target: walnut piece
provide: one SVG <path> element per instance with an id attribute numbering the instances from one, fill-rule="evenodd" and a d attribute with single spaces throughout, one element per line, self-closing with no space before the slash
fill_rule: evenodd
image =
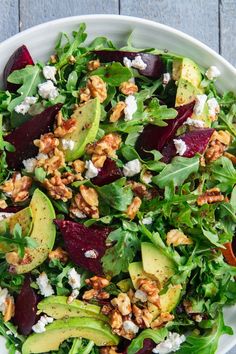
<path id="1" fill-rule="evenodd" d="M 167 234 L 167 244 L 168 246 L 172 245 L 174 246 L 185 245 L 189 245 L 193 243 L 193 241 L 189 238 L 181 231 L 177 229 L 171 229 Z"/>
<path id="2" fill-rule="evenodd" d="M 5 309 L 4 318 L 4 322 L 6 322 L 10 321 L 10 320 L 14 315 L 15 311 L 14 298 L 12 296 L 8 296 L 5 301 Z"/>
<path id="3" fill-rule="evenodd" d="M 211 137 L 210 141 L 214 141 L 217 140 L 223 144 L 227 146 L 229 146 L 231 141 L 231 134 L 227 131 L 220 130 L 218 131 L 214 131 L 214 132 Z"/>
<path id="4" fill-rule="evenodd" d="M 65 157 L 63 152 L 56 148 L 55 148 L 52 156 L 46 159 L 42 159 L 37 162 L 37 166 L 39 167 L 43 167 L 45 171 L 47 171 L 48 174 L 54 174 L 55 172 L 56 171 L 63 167 L 65 167 Z"/>
<path id="5" fill-rule="evenodd" d="M 90 89 L 89 91 L 88 87 L 84 87 L 86 88 L 81 88 L 79 93 L 80 101 L 81 103 L 86 102 L 90 100 L 91 96 Z"/>
<path id="6" fill-rule="evenodd" d="M 92 287 L 92 289 L 87 291 L 83 294 L 83 299 L 85 300 L 89 300 L 93 298 L 98 298 L 96 299 L 102 300 L 109 299 L 110 295 L 110 294 L 103 290 L 105 287 L 109 285 L 109 280 L 108 280 L 105 278 L 97 276 L 95 276 L 93 277 L 85 280 L 85 283 L 90 286 Z"/>
<path id="7" fill-rule="evenodd" d="M 146 309 L 140 309 L 137 305 L 133 305 L 132 310 L 135 317 L 135 321 L 139 327 L 144 328 L 149 328 L 151 324 L 153 317 L 151 313 Z"/>
<path id="8" fill-rule="evenodd" d="M 233 154 L 226 152 L 225 151 L 224 156 L 231 160 L 234 165 L 236 165 L 236 156 L 233 155 Z"/>
<path id="9" fill-rule="evenodd" d="M 100 60 L 98 59 L 94 60 L 92 60 L 88 62 L 87 67 L 89 71 L 91 71 L 95 70 L 100 67 Z"/>
<path id="10" fill-rule="evenodd" d="M 48 134 L 41 135 L 40 139 L 38 139 L 34 140 L 34 145 L 38 147 L 39 148 L 39 152 L 44 154 L 48 154 L 56 148 L 59 144 L 59 140 L 55 137 L 53 133 L 46 133 Z"/>
<path id="11" fill-rule="evenodd" d="M 100 290 L 108 286 L 109 284 L 110 283 L 108 279 L 102 277 L 96 276 L 92 276 L 94 277 L 85 280 L 85 282 L 86 284 L 91 286 L 93 289 Z"/>
<path id="12" fill-rule="evenodd" d="M 0 208 L 2 209 L 6 209 L 8 205 L 7 204 L 5 200 L 4 199 L 0 199 Z"/>
<path id="13" fill-rule="evenodd" d="M 81 185 L 80 188 L 80 192 L 84 200 L 89 206 L 94 207 L 98 207 L 99 202 L 98 201 L 98 195 L 95 189 L 90 187 L 86 187 L 85 185 Z"/>
<path id="14" fill-rule="evenodd" d="M 125 95 L 131 95 L 138 92 L 138 87 L 137 85 L 133 83 L 128 81 L 129 82 L 123 82 L 119 87 L 120 92 L 124 94 Z"/>
<path id="15" fill-rule="evenodd" d="M 172 321 L 174 319 L 174 315 L 171 314 L 167 312 L 163 313 L 161 313 L 159 317 L 158 315 L 158 318 L 151 323 L 151 327 L 152 329 L 160 327 L 166 323 Z"/>
<path id="16" fill-rule="evenodd" d="M 49 252 L 48 258 L 51 260 L 56 259 L 57 259 L 62 262 L 65 263 L 68 261 L 68 253 L 60 247 L 58 247 L 54 250 Z"/>
<path id="17" fill-rule="evenodd" d="M 128 207 L 126 213 L 128 217 L 132 220 L 134 219 L 140 207 L 142 202 L 140 198 L 136 196 L 137 197 L 134 197 L 132 202 Z"/>
<path id="18" fill-rule="evenodd" d="M 46 189 L 47 189 L 50 196 L 54 199 L 58 200 L 60 199 L 65 202 L 72 198 L 72 191 L 63 183 L 60 175 L 55 175 L 57 176 L 54 176 L 49 179 L 45 179 L 43 184 Z"/>
<path id="19" fill-rule="evenodd" d="M 92 161 L 95 167 L 99 169 L 100 168 L 102 168 L 106 160 L 107 156 L 105 155 L 99 155 L 93 154 L 92 159 Z"/>
<path id="20" fill-rule="evenodd" d="M 121 136 L 115 133 L 111 133 L 104 136 L 99 140 L 93 144 L 89 144 L 86 149 L 86 152 L 91 155 L 93 154 L 101 156 L 105 156 L 104 155 L 109 157 L 116 158 L 116 152 L 119 148 L 121 143 Z"/>
<path id="21" fill-rule="evenodd" d="M 87 88 L 89 89 L 92 98 L 98 97 L 100 103 L 103 103 L 107 97 L 107 93 L 106 84 L 99 76 L 95 75 L 89 77 L 87 84 Z"/>
<path id="22" fill-rule="evenodd" d="M 207 148 L 204 156 L 207 163 L 211 163 L 211 162 L 215 161 L 223 155 L 226 149 L 226 146 L 219 141 L 218 140 L 214 140 L 210 142 Z"/>
<path id="23" fill-rule="evenodd" d="M 112 329 L 121 329 L 122 327 L 123 321 L 122 316 L 119 311 L 115 309 L 116 310 L 113 310 L 110 316 L 109 321 L 110 324 Z"/>
<path id="24" fill-rule="evenodd" d="M 123 115 L 124 114 L 124 110 L 126 106 L 125 102 L 121 101 L 119 102 L 112 108 L 112 112 L 110 116 L 109 121 L 113 123 L 118 121 Z"/>
<path id="25" fill-rule="evenodd" d="M 22 202 L 28 199 L 29 195 L 29 190 L 32 184 L 32 180 L 29 176 L 24 176 L 22 177 L 20 173 L 15 172 L 12 177 L 12 178 L 8 180 L 1 186 L 0 187 L 1 190 L 5 193 L 11 198 L 13 202 L 17 203 L 18 202 Z"/>
<path id="26" fill-rule="evenodd" d="M 76 124 L 77 122 L 75 118 L 71 118 L 67 120 L 64 120 L 60 111 L 57 115 L 57 126 L 55 130 L 54 131 L 54 135 L 59 138 L 61 138 L 68 134 L 72 133 L 76 128 Z"/>
<path id="27" fill-rule="evenodd" d="M 158 285 L 156 281 L 144 278 L 140 278 L 138 281 L 138 289 L 142 290 L 143 291 L 147 294 L 147 300 L 153 304 L 160 308 L 160 302 L 159 289 Z"/>
<path id="28" fill-rule="evenodd" d="M 85 162 L 81 160 L 78 159 L 78 160 L 73 161 L 72 166 L 75 171 L 75 172 L 79 173 L 83 173 L 85 169 Z"/>
<path id="29" fill-rule="evenodd" d="M 98 199 L 98 195 L 94 188 L 83 186 L 80 186 L 80 193 L 76 194 L 70 208 L 70 212 L 74 215 L 76 216 L 76 213 L 79 212 L 87 216 L 94 218 L 99 218 Z"/>
<path id="30" fill-rule="evenodd" d="M 115 307 L 118 308 L 119 312 L 124 316 L 128 315 L 132 312 L 131 303 L 130 299 L 126 293 L 120 293 L 117 297 L 111 300 L 111 304 Z"/>
<path id="31" fill-rule="evenodd" d="M 198 196 L 197 201 L 197 205 L 201 206 L 204 204 L 210 204 L 218 202 L 222 202 L 224 200 L 224 196 L 221 193 L 219 188 L 211 188 L 213 189 L 206 190 L 202 195 Z"/>
<path id="32" fill-rule="evenodd" d="M 99 352 L 101 354 L 122 354 L 117 351 L 118 350 L 116 346 L 108 346 L 106 347 L 102 347 Z"/>

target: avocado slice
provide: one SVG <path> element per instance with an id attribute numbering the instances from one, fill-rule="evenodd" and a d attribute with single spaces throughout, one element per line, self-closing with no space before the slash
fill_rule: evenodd
<path id="1" fill-rule="evenodd" d="M 43 312 L 49 316 L 53 317 L 55 319 L 61 319 L 67 317 L 91 317 L 96 318 L 102 321 L 107 322 L 108 318 L 102 314 L 100 307 L 95 305 L 91 304 L 75 299 L 72 303 L 68 304 L 67 301 L 67 297 L 63 296 L 51 296 L 46 298 L 39 302 L 38 307 L 39 313 Z"/>
<path id="2" fill-rule="evenodd" d="M 199 87 L 201 82 L 202 78 L 201 72 L 198 66 L 195 62 L 188 58 L 183 58 L 179 59 L 177 58 L 173 60 L 172 76 L 175 81 L 178 81 L 179 79 L 183 79 L 189 82 L 195 87 Z"/>
<path id="3" fill-rule="evenodd" d="M 95 319 L 87 317 L 80 318 L 72 318 L 61 320 L 56 320 L 51 324 L 46 327 L 46 331 L 42 333 L 36 334 L 36 333 L 29 336 L 24 343 L 22 349 L 22 354 L 39 353 L 43 353 L 59 349 L 60 344 L 64 341 L 69 338 L 80 337 L 91 340 L 98 346 L 108 346 L 117 345 L 119 341 L 119 337 L 111 332 L 110 326 L 102 321 Z"/>
<path id="4" fill-rule="evenodd" d="M 165 255 L 161 249 L 148 242 L 143 242 L 142 244 L 141 242 L 141 247 L 143 266 L 144 271 L 149 274 L 153 275 L 159 282 L 162 288 L 164 286 L 167 281 L 175 272 L 175 264 L 172 259 Z"/>
<path id="5" fill-rule="evenodd" d="M 26 273 L 37 267 L 39 265 L 44 262 L 47 257 L 49 252 L 53 247 L 55 239 L 56 232 L 56 228 L 53 222 L 55 218 L 55 212 L 53 207 L 50 201 L 46 195 L 38 189 L 36 189 L 32 197 L 30 205 L 33 217 L 33 229 L 30 235 L 31 238 L 37 242 L 37 247 L 33 249 L 29 249 L 28 252 L 30 262 L 26 264 L 19 264 L 14 266 L 15 272 L 18 274 Z"/>
<path id="6" fill-rule="evenodd" d="M 132 281 L 133 285 L 135 289 L 138 289 L 138 287 L 137 283 L 140 278 L 147 278 L 151 279 L 156 280 L 154 276 L 145 272 L 143 268 L 143 266 L 142 262 L 134 262 L 129 264 L 129 271 L 130 277 Z"/>
<path id="7" fill-rule="evenodd" d="M 21 226 L 22 230 L 22 235 L 27 237 L 30 233 L 32 229 L 33 223 L 32 216 L 32 212 L 30 207 L 28 207 L 21 210 L 8 218 L 4 219 L 0 221 L 0 234 L 5 234 L 8 230 L 12 235 L 14 227 L 17 223 Z M 1 242 L 0 245 L 0 252 L 8 252 L 12 250 L 13 250 L 12 245 Z"/>
<path id="8" fill-rule="evenodd" d="M 76 129 L 71 133 L 67 134 L 62 138 L 65 140 L 71 140 L 74 142 L 74 146 L 72 150 L 69 149 L 63 150 L 62 139 L 61 139 L 59 147 L 64 152 L 66 161 L 72 161 L 80 157 L 84 153 L 86 145 L 94 141 L 98 132 L 101 113 L 101 106 L 98 98 L 93 98 L 95 99 L 90 100 L 81 106 L 76 109 L 71 117 L 76 119 Z"/>
<path id="9" fill-rule="evenodd" d="M 127 292 L 131 289 L 133 289 L 133 287 L 131 279 L 127 278 L 129 279 L 124 279 L 118 282 L 117 285 L 119 289 L 123 292 Z"/>
<path id="10" fill-rule="evenodd" d="M 185 105 L 194 101 L 197 94 L 198 95 L 199 95 L 203 93 L 203 90 L 200 88 L 193 86 L 194 85 L 190 82 L 186 80 L 181 78 L 178 82 L 178 86 L 176 96 L 175 107 Z"/>

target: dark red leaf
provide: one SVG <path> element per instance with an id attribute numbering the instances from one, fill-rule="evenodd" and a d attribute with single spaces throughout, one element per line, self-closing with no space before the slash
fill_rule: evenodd
<path id="1" fill-rule="evenodd" d="M 18 328 L 18 332 L 23 335 L 27 335 L 30 334 L 33 325 L 37 322 L 38 318 L 37 313 L 37 305 L 39 300 L 34 290 L 30 286 L 31 282 L 31 278 L 27 275 L 24 282 L 20 292 L 16 298 L 15 307 L 14 323 Z"/>
<path id="2" fill-rule="evenodd" d="M 22 69 L 26 67 L 28 65 L 34 65 L 33 59 L 32 58 L 26 46 L 22 44 L 22 46 L 15 50 L 14 52 L 9 59 L 6 65 L 5 66 L 3 73 L 3 81 L 4 87 L 5 89 L 10 91 L 11 92 L 16 92 L 20 85 L 9 83 L 7 80 L 8 77 L 13 71 Z"/>
<path id="3" fill-rule="evenodd" d="M 56 219 L 55 223 L 59 228 L 61 232 L 64 239 L 66 249 L 72 261 L 76 264 L 85 268 L 93 273 L 98 275 L 102 275 L 103 273 L 101 262 L 101 259 L 105 253 L 107 248 L 106 243 L 106 239 L 110 232 L 111 232 L 111 228 L 107 227 L 101 227 L 95 226 L 87 227 L 82 224 L 71 221 L 65 220 L 60 220 Z M 97 257 L 95 258 L 89 258 L 85 257 L 85 252 L 91 250 L 95 250 Z"/>
<path id="4" fill-rule="evenodd" d="M 104 50 L 98 50 L 93 52 L 95 52 L 95 53 L 98 57 L 103 63 L 111 62 L 116 61 L 114 62 L 119 62 L 123 64 L 123 60 L 125 56 L 126 57 L 131 60 L 133 59 L 138 55 L 140 55 L 142 59 L 147 65 L 147 67 L 143 70 L 138 70 L 140 74 L 154 79 L 158 79 L 164 72 L 164 64 L 162 60 L 160 55 L 158 55 L 147 53 L 141 53 L 125 51 L 120 51 L 114 50 L 116 51 Z"/>
<path id="5" fill-rule="evenodd" d="M 121 169 L 118 167 L 115 161 L 109 158 L 107 158 L 103 166 L 96 177 L 91 180 L 93 184 L 100 186 L 102 186 L 111 183 L 120 178 L 123 176 Z"/>
<path id="6" fill-rule="evenodd" d="M 41 113 L 33 117 L 17 128 L 11 133 L 4 138 L 7 141 L 16 147 L 14 152 L 7 152 L 7 162 L 9 167 L 13 169 L 18 169 L 21 165 L 23 160 L 29 158 L 33 157 L 38 153 L 38 149 L 33 143 L 34 140 L 40 137 L 40 135 L 48 132 L 52 129 L 56 114 L 58 113 L 62 106 L 60 103 L 55 105 L 47 108 Z"/>

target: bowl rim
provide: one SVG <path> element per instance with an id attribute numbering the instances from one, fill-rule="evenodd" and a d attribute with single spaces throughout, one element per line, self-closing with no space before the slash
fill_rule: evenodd
<path id="1" fill-rule="evenodd" d="M 0 51 L 3 46 L 9 45 L 16 40 L 19 39 L 29 32 L 33 34 L 35 32 L 49 26 L 50 27 L 61 23 L 73 21 L 82 21 L 86 22 L 86 20 L 98 19 L 103 20 L 109 19 L 113 19 L 120 22 L 126 22 L 127 20 L 132 23 L 139 23 L 148 26 L 158 28 L 162 30 L 180 37 L 185 40 L 207 52 L 221 62 L 221 64 L 225 66 L 236 76 L 236 68 L 230 63 L 220 54 L 210 47 L 194 37 L 174 28 L 174 27 L 157 22 L 153 20 L 149 20 L 133 16 L 122 15 L 116 14 L 92 14 L 88 15 L 79 15 L 64 17 L 58 19 L 52 20 L 33 26 L 18 33 L 6 39 L 0 43 Z"/>

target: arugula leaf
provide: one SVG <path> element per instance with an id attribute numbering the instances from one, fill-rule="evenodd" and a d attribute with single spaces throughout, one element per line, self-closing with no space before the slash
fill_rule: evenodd
<path id="1" fill-rule="evenodd" d="M 123 230 L 122 228 L 118 228 L 110 233 L 107 240 L 111 242 L 116 242 L 115 245 L 108 249 L 105 254 L 102 258 L 103 269 L 105 273 L 113 276 L 118 275 L 122 272 L 127 272 L 128 270 L 129 264 L 133 261 L 134 257 L 140 246 L 140 242 L 137 236 L 136 232 L 132 232 L 127 230 Z"/>
<path id="2" fill-rule="evenodd" d="M 133 196 L 133 194 L 130 187 L 125 185 L 126 179 L 127 178 L 122 178 L 112 183 L 105 185 L 101 187 L 95 187 L 99 195 L 103 200 L 104 202 L 113 208 L 119 211 L 123 211 L 127 210 L 127 207 L 131 204 Z"/>
<path id="3" fill-rule="evenodd" d="M 224 246 L 218 242 L 219 240 L 218 236 L 217 234 L 210 231 L 206 230 L 202 228 L 203 235 L 208 239 L 208 241 L 214 245 L 220 248 L 224 248 Z"/>
<path id="4" fill-rule="evenodd" d="M 23 68 L 24 69 L 14 71 L 9 75 L 8 80 L 11 83 L 22 85 L 20 87 L 17 91 L 20 95 L 12 100 L 8 106 L 8 111 L 12 112 L 16 106 L 20 104 L 27 96 L 34 96 L 37 92 L 38 85 L 43 81 L 42 72 L 42 71 L 39 65 L 30 65 Z"/>
<path id="5" fill-rule="evenodd" d="M 46 171 L 41 167 L 36 167 L 34 172 L 35 176 L 35 177 L 39 182 L 43 183 L 46 177 Z"/>
<path id="6" fill-rule="evenodd" d="M 198 354 L 215 354 L 218 346 L 218 342 L 221 335 L 225 334 L 232 335 L 233 333 L 232 329 L 225 325 L 222 312 L 217 317 L 215 321 L 211 330 L 206 332 L 204 335 L 199 335 L 193 334 L 187 337 L 186 342 L 183 343 L 179 351 L 176 352 L 179 354 L 187 354 L 191 353 Z"/>
<path id="7" fill-rule="evenodd" d="M 7 106 L 8 106 L 11 100 L 11 94 L 7 91 L 0 91 L 0 113 L 5 113 L 6 109 L 7 111 Z"/>
<path id="8" fill-rule="evenodd" d="M 124 67 L 121 63 L 117 62 L 113 62 L 113 63 L 102 66 L 97 69 L 90 74 L 92 75 L 96 75 L 100 76 L 103 80 L 105 82 L 109 85 L 112 86 L 118 86 L 123 82 L 128 81 L 131 77 L 132 79 L 132 73 L 130 69 L 126 67 Z"/>
<path id="9" fill-rule="evenodd" d="M 228 130 L 235 138 L 236 136 L 236 129 L 234 123 L 234 122 L 236 118 L 236 100 L 235 103 L 231 105 L 230 109 L 228 113 L 226 113 L 222 110 L 220 111 L 219 116 L 219 123 L 221 123 L 220 126 L 221 129 Z"/>
<path id="10" fill-rule="evenodd" d="M 192 158 L 179 157 L 175 157 L 170 164 L 169 164 L 161 171 L 159 175 L 153 177 L 152 181 L 160 188 L 164 188 L 169 185 L 174 184 L 174 186 L 180 186 L 192 173 L 196 173 L 198 171 L 199 165 L 199 158 L 200 157 L 196 156 Z"/>
<path id="11" fill-rule="evenodd" d="M 112 42 L 113 41 L 109 40 L 105 37 L 96 37 L 89 45 L 87 48 L 88 51 L 97 50 L 108 49 L 116 49 L 116 48 Z"/>
<path id="12" fill-rule="evenodd" d="M 222 156 L 211 165 L 211 171 L 213 176 L 216 180 L 220 182 L 219 188 L 224 192 L 228 191 L 229 192 L 230 192 L 235 184 L 236 184 L 236 170 L 233 165 L 232 161 L 226 157 Z"/>
<path id="13" fill-rule="evenodd" d="M 167 337 L 168 331 L 166 328 L 162 328 L 154 330 L 152 329 L 147 329 L 142 331 L 136 338 L 132 340 L 131 344 L 129 345 L 127 354 L 136 354 L 139 350 L 143 348 L 144 340 L 146 339 L 150 339 L 154 341 L 157 344 L 161 342 Z"/>
<path id="14" fill-rule="evenodd" d="M 178 112 L 174 109 L 173 108 L 169 108 L 165 105 L 160 105 L 159 101 L 157 98 L 153 98 L 150 102 L 146 110 L 147 113 L 149 118 L 150 123 L 151 123 L 158 126 L 167 126 L 167 124 L 164 120 L 173 119 L 177 116 Z"/>

